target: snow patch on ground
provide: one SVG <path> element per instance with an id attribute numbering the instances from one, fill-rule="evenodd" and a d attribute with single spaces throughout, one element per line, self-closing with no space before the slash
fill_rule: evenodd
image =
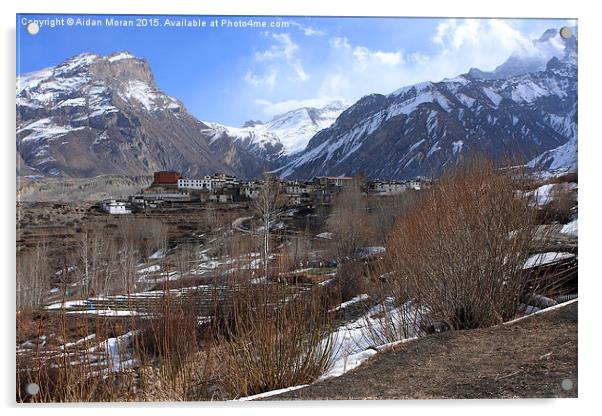
<path id="1" fill-rule="evenodd" d="M 316 237 L 318 238 L 325 239 L 329 239 L 329 240 L 333 238 L 333 233 L 329 232 L 322 232 L 324 233 L 317 234 Z"/>
<path id="2" fill-rule="evenodd" d="M 575 257 L 575 255 L 571 253 L 561 252 L 548 252 L 544 253 L 540 253 L 530 256 L 524 264 L 523 269 L 526 269 L 555 262 L 564 259 Z"/>
<path id="3" fill-rule="evenodd" d="M 578 236 L 578 219 L 576 219 L 571 222 L 563 226 L 560 232 L 561 233 L 569 235 L 576 237 Z"/>
<path id="4" fill-rule="evenodd" d="M 270 391 L 250 396 L 248 396 L 237 399 L 237 401 L 251 401 L 257 399 L 259 399 L 276 395 L 300 389 L 308 386 L 308 384 L 303 384 L 305 385 L 301 385 L 284 388 Z"/>
<path id="5" fill-rule="evenodd" d="M 158 265 L 152 265 L 147 267 L 146 267 L 137 271 L 137 273 L 147 273 L 156 272 L 160 270 L 162 266 Z"/>
<path id="6" fill-rule="evenodd" d="M 374 355 L 379 352 L 375 349 L 366 349 L 358 352 L 343 356 L 343 357 L 335 361 L 334 365 L 330 369 L 330 370 L 320 377 L 319 380 L 324 380 L 330 378 L 338 377 L 358 367 L 364 362 Z"/>
<path id="7" fill-rule="evenodd" d="M 410 338 L 418 335 L 421 317 L 425 315 L 426 311 L 417 309 L 415 305 L 410 302 L 398 307 L 393 306 L 393 299 L 387 299 L 383 303 L 376 305 L 359 318 L 341 326 L 332 333 L 330 341 L 334 342 L 333 353 L 333 363 L 331 368 L 318 379 L 322 380 L 333 377 L 337 377 L 358 366 L 377 352 L 378 346 L 387 344 L 391 342 L 392 331 L 401 339 Z M 402 335 L 402 327 L 406 328 L 407 337 Z"/>
<path id="8" fill-rule="evenodd" d="M 330 312 L 341 310 L 346 308 L 351 305 L 368 299 L 370 297 L 366 294 L 360 294 L 347 301 L 342 303 L 338 306 L 337 307 L 330 310 Z"/>
<path id="9" fill-rule="evenodd" d="M 157 251 L 150 256 L 149 259 L 160 259 L 165 257 L 165 250 L 161 249 Z"/>

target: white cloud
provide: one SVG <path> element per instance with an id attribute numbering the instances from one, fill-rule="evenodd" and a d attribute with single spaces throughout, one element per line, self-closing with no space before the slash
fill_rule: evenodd
<path id="1" fill-rule="evenodd" d="M 281 79 L 281 75 L 287 73 L 292 74 L 287 77 L 288 80 L 302 82 L 308 80 L 309 76 L 306 72 L 301 61 L 298 57 L 299 46 L 291 38 L 289 34 L 285 33 L 266 33 L 266 35 L 271 37 L 275 42 L 266 50 L 255 52 L 254 57 L 257 66 L 262 68 L 256 71 L 264 71 L 263 75 L 257 75 L 255 70 L 249 69 L 245 75 L 244 80 L 251 85 L 255 87 L 264 86 L 274 87 Z M 262 63 L 268 64 L 267 68 L 261 66 Z"/>
<path id="2" fill-rule="evenodd" d="M 295 77 L 291 78 L 294 80 L 305 81 L 309 79 L 309 77 L 305 71 L 300 61 L 296 60 L 291 64 L 295 74 Z"/>
<path id="3" fill-rule="evenodd" d="M 273 44 L 270 48 L 264 51 L 255 53 L 255 60 L 260 61 L 280 59 L 288 60 L 293 58 L 298 50 L 298 45 L 292 41 L 289 34 L 272 33 L 271 37 L 278 42 Z"/>
<path id="4" fill-rule="evenodd" d="M 263 75 L 258 75 L 254 73 L 250 70 L 246 73 L 244 78 L 246 82 L 256 87 L 265 86 L 272 88 L 276 85 L 277 77 L 277 72 L 276 68 L 272 67 Z"/>
<path id="5" fill-rule="evenodd" d="M 433 42 L 440 47 L 439 53 L 431 57 L 431 61 L 435 60 L 443 65 L 448 71 L 453 70 L 459 73 L 467 70 L 466 65 L 484 70 L 491 70 L 503 62 L 513 53 L 529 55 L 537 52 L 533 45 L 532 39 L 526 37 L 508 21 L 496 19 L 485 20 L 481 19 L 464 19 L 460 21 L 452 19 L 443 21 L 439 24 L 433 37 Z"/>
<path id="6" fill-rule="evenodd" d="M 325 32 L 323 31 L 310 26 L 306 26 L 301 24 L 297 22 L 289 22 L 290 25 L 297 27 L 302 30 L 305 36 L 321 36 L 325 34 Z"/>
<path id="7" fill-rule="evenodd" d="M 330 46 L 337 49 L 351 49 L 351 45 L 346 37 L 334 37 L 329 40 L 329 42 Z"/>
<path id="8" fill-rule="evenodd" d="M 343 96 L 349 99 L 357 99 L 366 94 L 374 92 L 386 94 L 404 86 L 423 81 L 439 81 L 446 77 L 453 77 L 466 72 L 473 66 L 483 70 L 492 70 L 506 60 L 512 53 L 523 54 L 537 53 L 530 38 L 524 35 L 510 22 L 505 20 L 463 19 L 445 19 L 438 24 L 431 38 L 433 48 L 431 52 L 417 51 L 409 53 L 399 50 L 371 49 L 363 45 L 354 45 L 345 37 L 333 37 L 328 40 L 332 53 L 331 69 L 325 72 L 317 93 L 332 96 Z"/>
<path id="9" fill-rule="evenodd" d="M 353 49 L 353 54 L 357 63 L 364 64 L 368 63 L 370 61 L 375 61 L 378 63 L 385 65 L 390 65 L 394 66 L 399 64 L 403 62 L 402 54 L 400 51 L 394 52 L 370 51 L 367 47 L 359 46 Z"/>

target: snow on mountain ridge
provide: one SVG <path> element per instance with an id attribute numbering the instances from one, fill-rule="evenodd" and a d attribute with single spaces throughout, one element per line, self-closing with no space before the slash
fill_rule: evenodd
<path id="1" fill-rule="evenodd" d="M 347 106 L 343 101 L 335 101 L 321 108 L 303 107 L 274 116 L 270 121 L 263 123 L 254 121 L 245 123 L 244 127 L 232 127 L 212 122 L 203 122 L 211 128 L 206 131 L 212 136 L 211 143 L 225 136 L 229 136 L 258 154 L 270 160 L 274 160 L 286 155 L 290 155 L 302 151 L 310 140 L 317 132 L 330 126 Z"/>
<path id="2" fill-rule="evenodd" d="M 309 107 L 304 107 L 287 112 L 276 116 L 269 121 L 256 128 L 271 132 L 279 138 L 289 155 L 296 153 L 303 150 L 311 138 L 319 131 L 331 126 L 337 118 L 349 105 L 343 101 L 337 100 L 321 108 Z"/>

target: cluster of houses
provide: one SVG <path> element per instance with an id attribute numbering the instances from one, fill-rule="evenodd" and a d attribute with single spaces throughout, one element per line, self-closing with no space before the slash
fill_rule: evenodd
<path id="1" fill-rule="evenodd" d="M 263 182 L 259 180 L 247 181 L 238 180 L 235 176 L 222 173 L 195 178 L 183 178 L 179 172 L 155 172 L 152 186 L 139 194 L 131 196 L 127 202 L 114 200 L 103 201 L 101 207 L 105 212 L 113 214 L 126 214 L 138 209 L 155 208 L 166 203 L 193 201 L 226 203 L 248 201 L 256 198 L 260 193 Z M 332 199 L 341 188 L 350 183 L 357 178 L 342 176 L 320 176 L 310 181 L 288 180 L 280 180 L 281 192 L 288 198 L 289 205 L 327 205 L 331 203 Z M 367 181 L 361 181 L 361 186 L 364 194 L 383 195 L 392 195 L 400 193 L 408 189 L 419 189 L 427 184 L 429 180 L 420 178 L 415 180 L 405 181 L 385 181 L 381 180 Z"/>

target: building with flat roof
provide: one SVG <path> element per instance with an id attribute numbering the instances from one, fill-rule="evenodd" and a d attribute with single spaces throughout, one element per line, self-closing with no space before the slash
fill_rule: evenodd
<path id="1" fill-rule="evenodd" d="M 179 172 L 171 171 L 162 171 L 154 173 L 154 178 L 153 185 L 174 185 L 178 184 L 178 180 L 181 178 L 181 174 Z"/>

